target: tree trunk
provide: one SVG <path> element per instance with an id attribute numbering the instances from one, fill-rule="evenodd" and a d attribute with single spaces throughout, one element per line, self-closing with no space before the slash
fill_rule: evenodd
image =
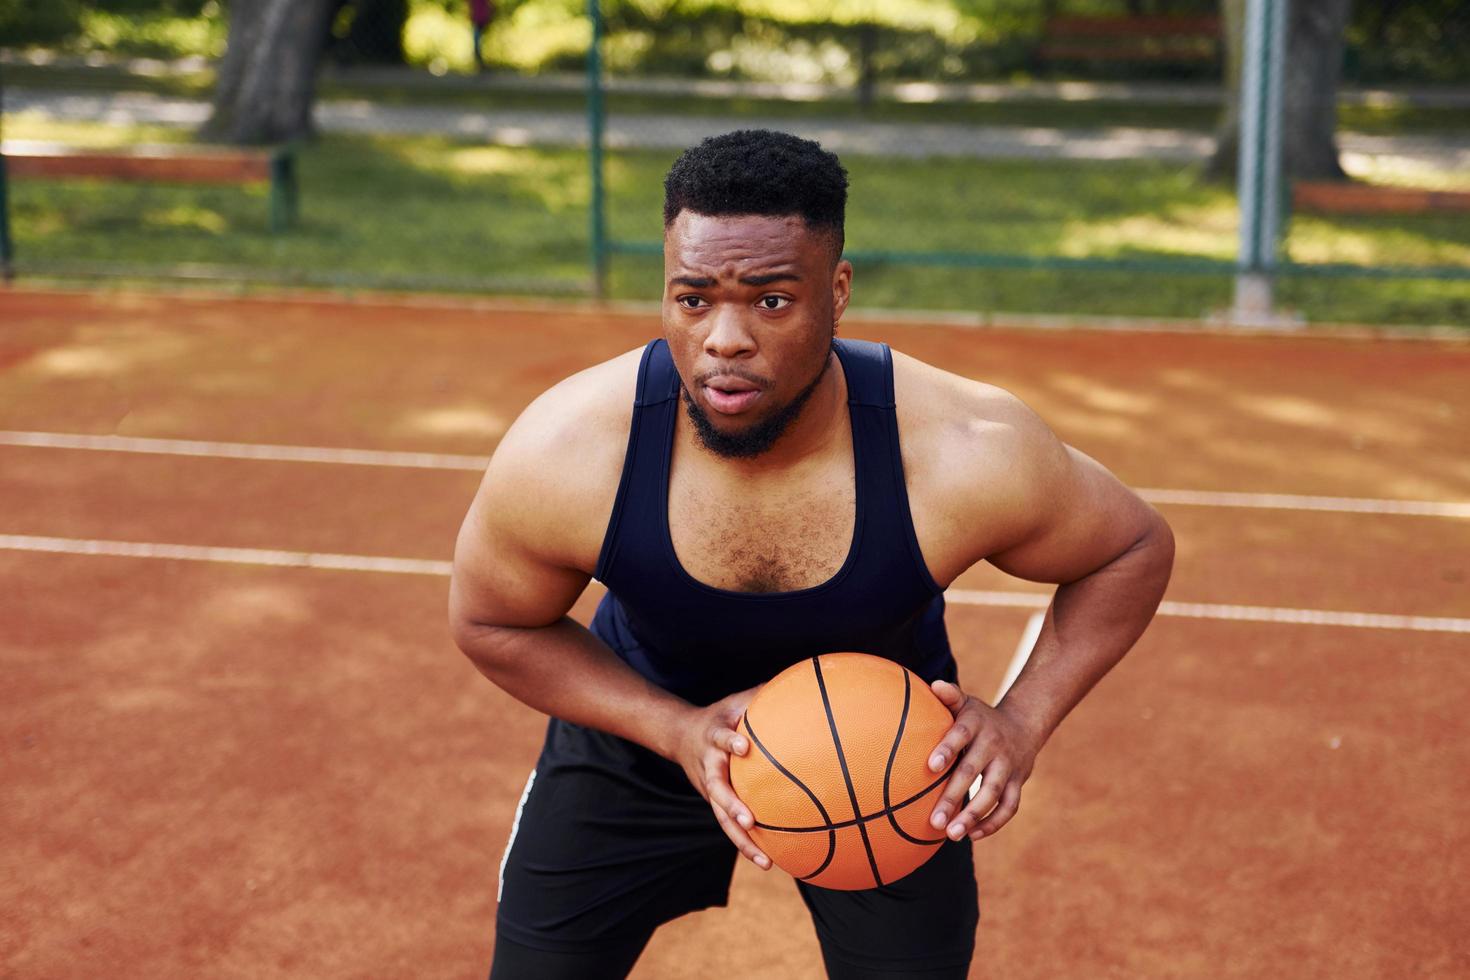
<path id="1" fill-rule="evenodd" d="M 1337 91 L 1345 45 L 1345 32 L 1352 0 L 1293 0 L 1289 11 L 1283 83 L 1282 162 L 1285 179 L 1344 179 L 1335 137 L 1337 114 Z M 1207 166 L 1207 174 L 1216 178 L 1234 174 L 1237 162 L 1239 131 L 1239 91 L 1243 48 L 1245 0 L 1224 0 L 1222 7 L 1226 37 L 1225 105 L 1217 135 L 1217 148 Z"/>
<path id="2" fill-rule="evenodd" d="M 335 6 L 332 0 L 231 0 L 228 48 L 219 70 L 211 119 L 202 127 L 201 136 L 212 141 L 242 144 L 275 143 L 309 136 L 313 133 L 312 114 L 317 70 Z"/>
<path id="3" fill-rule="evenodd" d="M 1351 8 L 1351 0 L 1298 0 L 1291 5 L 1288 29 L 1289 41 L 1283 93 L 1283 168 L 1288 178 L 1319 179 L 1345 179 L 1335 137 L 1337 118 L 1337 93 L 1345 49 L 1345 31 Z"/>

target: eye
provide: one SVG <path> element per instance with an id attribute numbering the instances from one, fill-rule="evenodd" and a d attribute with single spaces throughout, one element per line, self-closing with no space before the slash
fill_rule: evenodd
<path id="1" fill-rule="evenodd" d="M 706 301 L 701 297 L 694 295 L 679 296 L 676 302 L 687 309 L 697 309 L 707 305 Z"/>
<path id="2" fill-rule="evenodd" d="M 773 311 L 778 310 L 790 305 L 792 300 L 788 297 L 773 295 L 768 295 L 760 298 L 757 302 L 758 308 L 769 311 Z"/>

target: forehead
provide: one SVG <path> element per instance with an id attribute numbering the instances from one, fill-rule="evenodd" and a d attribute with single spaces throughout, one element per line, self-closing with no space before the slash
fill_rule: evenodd
<path id="1" fill-rule="evenodd" d="M 812 230 L 800 216 L 773 216 L 755 215 L 711 216 L 685 210 L 680 212 L 665 231 L 665 266 L 675 275 L 678 270 L 714 272 L 724 269 L 735 271 L 768 266 L 803 266 L 826 259 L 825 242 L 820 234 Z"/>

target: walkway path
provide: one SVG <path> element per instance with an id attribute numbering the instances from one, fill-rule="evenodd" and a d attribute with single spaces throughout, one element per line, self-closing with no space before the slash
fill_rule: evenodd
<path id="1" fill-rule="evenodd" d="M 835 152 L 913 158 L 944 156 L 992 159 L 1145 159 L 1187 161 L 1202 159 L 1214 149 L 1211 135 L 1183 130 L 1119 127 L 1091 129 L 870 122 L 845 119 L 810 119 L 642 114 L 609 116 L 606 131 L 609 147 L 678 150 L 707 136 L 737 128 L 767 127 L 785 129 L 817 140 Z M 513 146 L 580 146 L 586 143 L 586 116 L 576 111 L 476 110 L 459 107 L 386 105 L 363 100 L 322 100 L 316 106 L 316 121 L 323 132 L 445 135 Z M 144 93 L 85 93 L 13 88 L 6 93 L 6 112 L 31 113 L 53 120 L 196 127 L 208 117 L 209 104 L 203 100 Z M 1470 170 L 1470 135 L 1375 136 L 1346 133 L 1339 140 L 1346 156 L 1394 157 L 1437 170 Z"/>

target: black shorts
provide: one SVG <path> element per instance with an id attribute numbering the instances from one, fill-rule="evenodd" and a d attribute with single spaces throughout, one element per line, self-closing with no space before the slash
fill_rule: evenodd
<path id="1" fill-rule="evenodd" d="M 575 963 L 598 964 L 607 976 L 623 976 L 658 925 L 690 912 L 726 904 L 737 852 L 679 766 L 613 735 L 552 719 L 540 759 L 521 804 L 501 868 L 495 977 L 556 976 L 553 960 L 566 965 L 566 976 L 593 976 Z M 837 891 L 795 883 L 811 915 L 830 976 L 965 976 L 973 949 L 979 909 L 969 840 L 948 843 L 920 869 L 890 886 L 862 891 Z"/>

